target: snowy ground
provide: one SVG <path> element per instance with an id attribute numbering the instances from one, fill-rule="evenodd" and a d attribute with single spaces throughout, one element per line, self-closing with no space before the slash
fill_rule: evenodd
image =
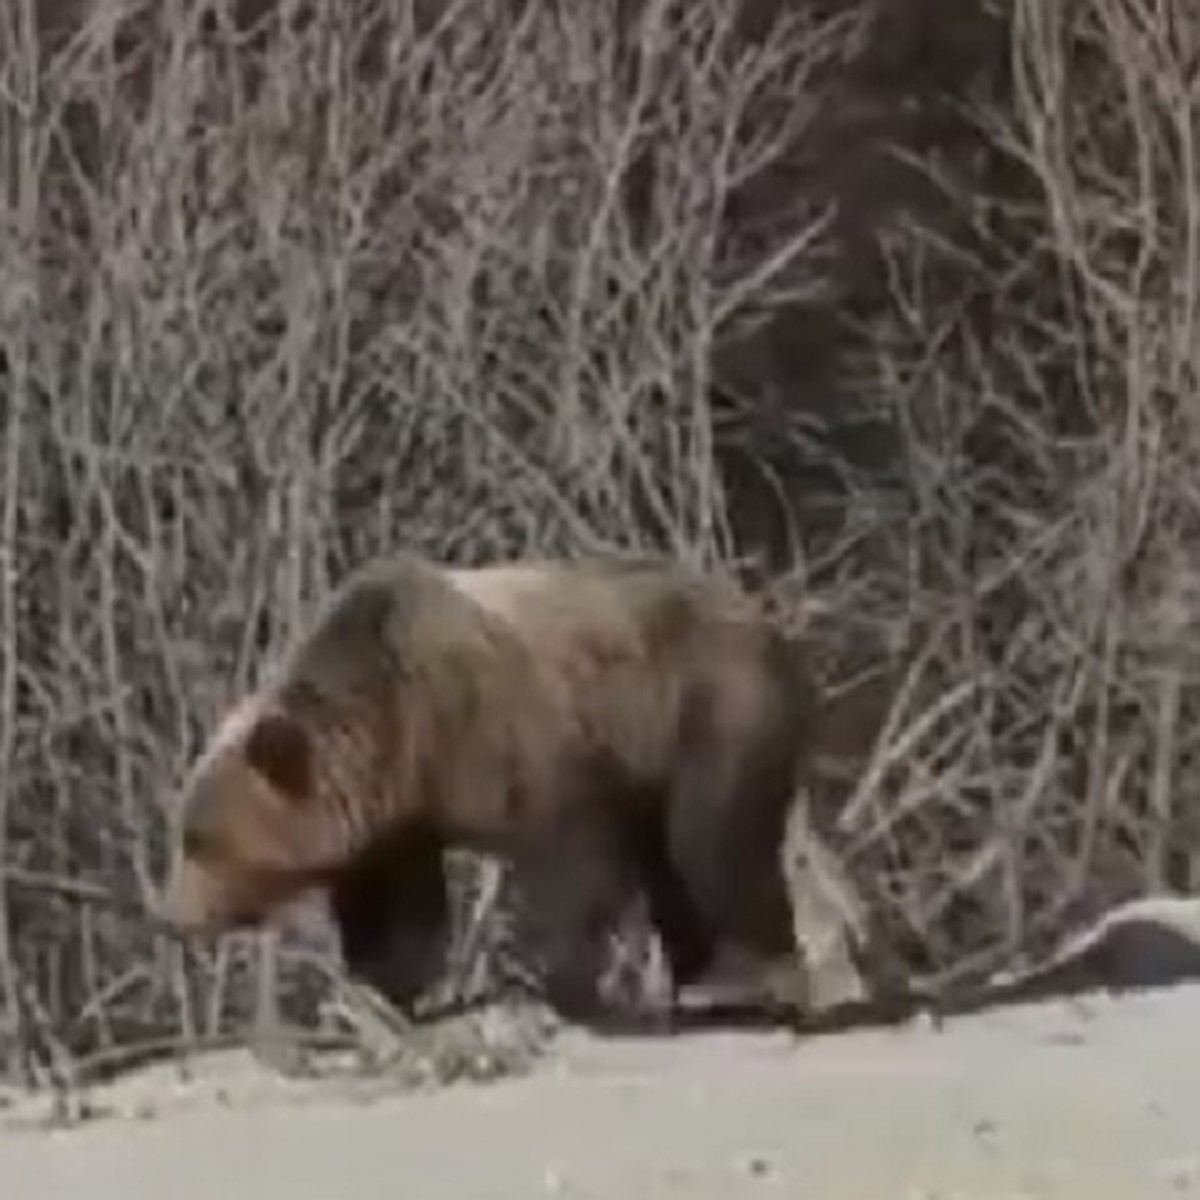
<path id="1" fill-rule="evenodd" d="M 950 1021 L 939 1031 L 922 1024 L 794 1041 L 784 1035 L 708 1034 L 661 1041 L 602 1041 L 565 1034 L 529 1076 L 365 1099 L 333 1081 L 284 1084 L 240 1054 L 212 1055 L 198 1079 L 183 1085 L 163 1066 L 124 1079 L 93 1097 L 101 1115 L 70 1129 L 39 1128 L 26 1101 L 13 1101 L 0 1117 L 0 1195 L 12 1200 L 53 1196 L 111 1200 L 291 1200 L 410 1196 L 417 1200 L 517 1200 L 538 1196 L 654 1200 L 658 1197 L 874 1200 L 1046 1197 L 1146 1199 L 1200 1193 L 1200 985 L 1118 1000 L 1101 997 L 1011 1009 Z"/>

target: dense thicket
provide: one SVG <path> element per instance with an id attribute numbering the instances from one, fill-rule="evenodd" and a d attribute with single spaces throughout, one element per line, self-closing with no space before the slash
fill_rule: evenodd
<path id="1" fill-rule="evenodd" d="M 154 939 L 137 910 L 159 867 L 168 790 L 217 709 L 256 672 L 348 564 L 397 541 L 466 562 L 502 553 L 633 546 L 737 564 L 751 580 L 824 602 L 816 627 L 830 684 L 874 661 L 903 683 L 873 760 L 820 804 L 820 823 L 912 970 L 939 970 L 1016 950 L 1077 911 L 1150 886 L 1190 887 L 1193 871 L 1200 420 L 1195 398 L 1200 350 L 1200 12 L 1190 0 L 624 0 L 590 4 L 509 0 L 12 0 L 0 7 L 0 1042 L 10 1072 L 159 1033 L 211 1030 L 240 1020 L 262 962 L 236 941 L 197 961 Z M 288 998 L 326 986 L 305 945 L 286 941 L 279 957 Z"/>

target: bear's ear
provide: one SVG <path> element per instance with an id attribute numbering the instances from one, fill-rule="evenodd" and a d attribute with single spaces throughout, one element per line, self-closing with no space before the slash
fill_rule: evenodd
<path id="1" fill-rule="evenodd" d="M 313 788 L 311 747 L 308 734 L 300 722 L 285 713 L 267 712 L 255 720 L 246 738 L 244 753 L 248 764 L 266 779 L 271 786 L 287 800 L 303 802 L 310 798 Z"/>

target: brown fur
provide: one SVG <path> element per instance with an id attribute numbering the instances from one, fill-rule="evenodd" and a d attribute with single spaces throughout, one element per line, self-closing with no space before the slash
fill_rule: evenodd
<path id="1" fill-rule="evenodd" d="M 179 848 L 162 911 L 180 927 L 215 931 L 264 920 L 291 895 L 314 886 L 328 888 L 348 967 L 399 1003 L 408 1003 L 439 967 L 448 908 L 440 852 L 453 845 L 501 854 L 516 863 L 548 962 L 550 999 L 571 1016 L 597 1017 L 596 976 L 604 935 L 635 888 L 644 889 L 677 986 L 696 981 L 724 952 L 776 967 L 796 952 L 780 853 L 787 814 L 803 758 L 812 703 L 800 654 L 731 583 L 671 564 L 620 560 L 521 563 L 452 570 L 407 555 L 377 560 L 356 572 L 284 659 L 271 680 L 232 711 L 193 770 L 184 791 Z"/>

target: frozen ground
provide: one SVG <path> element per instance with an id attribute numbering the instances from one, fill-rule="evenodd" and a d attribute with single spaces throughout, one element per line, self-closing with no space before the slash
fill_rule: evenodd
<path id="1" fill-rule="evenodd" d="M 107 1200 L 294 1200 L 408 1196 L 418 1200 L 519 1200 L 538 1196 L 651 1200 L 659 1197 L 869 1200 L 1047 1197 L 1142 1200 L 1200 1192 L 1200 986 L 1180 986 L 1168 992 L 1014 1008 L 949 1021 L 940 1032 L 924 1025 L 826 1036 L 798 1043 L 779 1035 L 700 1035 L 662 1042 L 593 1040 L 565 1035 L 529 1076 L 363 1100 L 336 1082 L 283 1084 L 238 1054 L 212 1056 L 199 1079 L 183 1086 L 161 1066 L 126 1079 L 94 1097 L 102 1115 L 71 1129 L 38 1128 L 25 1101 L 10 1103 L 0 1127 L 0 1195 L 16 1200 L 55 1196 Z"/>

